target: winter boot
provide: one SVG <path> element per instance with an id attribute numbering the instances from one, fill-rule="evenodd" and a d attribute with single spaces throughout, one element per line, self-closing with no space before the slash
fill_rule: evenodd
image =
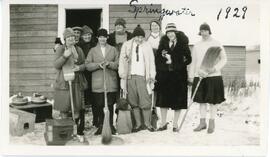
<path id="1" fill-rule="evenodd" d="M 151 117 L 151 110 L 149 109 L 143 109 L 142 111 L 144 120 L 144 124 L 145 124 L 147 130 L 151 132 L 154 132 L 155 130 L 151 125 L 151 119 L 150 121 Z"/>
<path id="2" fill-rule="evenodd" d="M 136 124 L 136 127 L 133 128 L 133 132 L 137 132 L 141 130 L 142 130 L 141 116 L 140 109 L 138 108 L 133 108 L 133 111 Z"/>
<path id="3" fill-rule="evenodd" d="M 215 128 L 215 120 L 213 119 L 209 119 L 209 124 L 207 132 L 209 134 L 213 133 Z"/>
<path id="4" fill-rule="evenodd" d="M 201 118 L 200 120 L 200 124 L 192 131 L 197 132 L 202 130 L 207 128 L 205 127 L 207 127 L 205 118 Z"/>

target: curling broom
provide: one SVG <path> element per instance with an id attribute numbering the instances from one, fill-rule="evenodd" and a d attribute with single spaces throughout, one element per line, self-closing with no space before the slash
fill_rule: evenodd
<path id="1" fill-rule="evenodd" d="M 220 54 L 222 49 L 219 47 L 212 47 L 208 48 L 206 53 L 201 64 L 200 69 L 201 69 L 208 73 L 208 71 L 214 67 L 216 65 L 220 58 Z M 182 127 L 188 112 L 191 107 L 192 103 L 193 105 L 193 100 L 196 94 L 202 79 L 202 77 L 199 77 L 199 80 L 196 86 L 190 101 L 187 109 L 183 117 L 179 127 L 178 130 L 179 132 Z"/>
<path id="2" fill-rule="evenodd" d="M 104 76 L 103 74 L 104 80 L 104 102 L 105 100 L 104 115 L 105 113 L 104 119 L 102 131 L 102 138 L 101 142 L 104 144 L 110 144 L 112 140 L 112 134 L 110 124 L 110 115 L 108 107 L 107 96 L 106 78 L 106 66 L 104 66 L 103 70 Z"/>

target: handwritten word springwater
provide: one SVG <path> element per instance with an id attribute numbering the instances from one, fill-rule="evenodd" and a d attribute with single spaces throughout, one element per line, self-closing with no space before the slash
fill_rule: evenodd
<path id="1" fill-rule="evenodd" d="M 147 5 L 135 5 L 134 2 L 137 2 L 138 4 L 138 0 L 131 0 L 129 4 L 130 8 L 128 11 L 132 13 L 134 13 L 134 18 L 138 18 L 137 17 L 139 13 L 154 14 L 159 14 L 159 20 L 161 20 L 166 16 L 170 16 L 177 15 L 175 16 L 186 15 L 195 16 L 195 12 L 194 14 L 189 8 L 185 7 L 182 8 L 178 10 L 168 9 L 162 8 L 164 9 L 155 8 L 154 9 L 153 4 Z"/>

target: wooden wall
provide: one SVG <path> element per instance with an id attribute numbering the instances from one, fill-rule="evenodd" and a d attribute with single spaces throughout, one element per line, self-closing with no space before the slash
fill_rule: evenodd
<path id="1" fill-rule="evenodd" d="M 52 85 L 55 78 L 55 71 L 52 64 L 53 62 L 53 50 L 55 37 L 57 36 L 58 18 L 58 9 L 57 5 L 11 5 L 10 8 L 10 95 L 18 93 L 16 92 L 21 92 L 25 95 L 32 95 L 33 92 L 39 92 L 51 98 L 53 93 L 53 89 Z M 109 12 L 110 33 L 114 30 L 114 25 L 115 21 L 119 16 L 125 19 L 127 23 L 127 30 L 133 33 L 133 29 L 139 24 L 143 27 L 148 35 L 150 31 L 149 22 L 153 19 L 157 19 L 159 18 L 158 14 L 138 14 L 137 19 L 134 19 L 134 13 L 128 12 L 130 6 L 126 5 L 109 5 Z M 225 46 L 228 57 L 228 62 L 223 71 L 225 83 L 232 79 L 245 79 L 246 53 L 245 46 Z M 157 5 L 153 7 L 161 7 L 161 5 Z"/>
<path id="2" fill-rule="evenodd" d="M 109 31 L 112 32 L 114 31 L 114 26 L 116 19 L 118 19 L 120 17 L 125 19 L 127 24 L 126 25 L 127 31 L 131 32 L 132 33 L 135 28 L 139 23 L 145 31 L 147 37 L 150 33 L 150 21 L 154 19 L 156 20 L 159 19 L 159 14 L 156 14 L 152 13 L 146 14 L 145 12 L 141 13 L 138 13 L 138 14 L 135 20 L 134 15 L 135 14 L 128 11 L 130 10 L 134 10 L 128 5 L 109 5 Z M 135 5 L 138 6 L 146 6 L 153 9 L 156 8 L 161 9 L 161 5 L 151 5 L 153 6 L 147 5 Z"/>
<path id="3" fill-rule="evenodd" d="M 245 46 L 224 46 L 225 50 L 227 54 L 228 61 L 223 70 L 222 71 L 224 78 L 225 86 L 229 81 L 237 79 L 240 80 L 245 80 L 246 70 L 246 50 Z"/>
<path id="4" fill-rule="evenodd" d="M 55 37 L 57 36 L 58 18 L 58 9 L 57 5 L 10 5 L 10 95 L 18 93 L 16 92 L 21 92 L 25 95 L 32 95 L 33 92 L 39 92 L 49 97 L 52 97 L 52 90 L 53 92 L 52 84 L 55 78 L 55 71 L 52 65 L 53 61 L 53 50 Z"/>
<path id="5" fill-rule="evenodd" d="M 225 86 L 226 85 L 231 81 L 236 80 L 234 79 L 240 80 L 240 81 L 245 79 L 246 73 L 246 50 L 245 46 L 232 46 L 224 45 L 224 48 L 226 52 L 228 61 L 224 68 L 222 69 L 222 73 Z M 192 52 L 193 45 L 190 45 L 190 48 Z"/>

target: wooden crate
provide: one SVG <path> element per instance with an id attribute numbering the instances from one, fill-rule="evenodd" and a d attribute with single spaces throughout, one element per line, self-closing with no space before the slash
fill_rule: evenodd
<path id="1" fill-rule="evenodd" d="M 23 111 L 12 108 L 10 108 L 10 116 L 9 120 L 10 120 L 9 124 L 10 134 L 13 136 L 21 136 L 27 133 L 32 132 L 34 131 L 34 127 L 36 115 L 35 114 Z"/>
<path id="2" fill-rule="evenodd" d="M 73 134 L 76 134 L 77 129 L 75 128 L 76 126 L 73 120 L 69 119 L 47 119 L 46 122 L 46 126 L 44 136 L 45 140 L 47 145 L 65 145 L 67 141 L 71 140 Z"/>

